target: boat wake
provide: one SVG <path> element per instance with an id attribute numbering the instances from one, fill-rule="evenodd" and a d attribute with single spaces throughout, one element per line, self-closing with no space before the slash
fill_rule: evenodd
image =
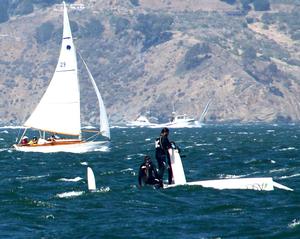
<path id="1" fill-rule="evenodd" d="M 96 152 L 110 152 L 110 148 L 107 146 L 102 146 L 93 150 Z"/>

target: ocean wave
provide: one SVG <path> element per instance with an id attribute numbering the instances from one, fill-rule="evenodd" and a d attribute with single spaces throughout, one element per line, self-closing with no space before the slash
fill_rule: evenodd
<path id="1" fill-rule="evenodd" d="M 233 175 L 227 174 L 229 175 L 225 174 L 220 174 L 217 176 L 221 179 L 229 179 L 242 178 L 246 177 L 250 175 L 252 174 L 238 175 Z"/>
<path id="2" fill-rule="evenodd" d="M 214 144 L 204 143 L 195 143 L 195 146 L 210 146 Z"/>
<path id="3" fill-rule="evenodd" d="M 86 162 L 80 162 L 81 165 L 85 165 L 85 166 L 89 164 Z"/>
<path id="4" fill-rule="evenodd" d="M 110 189 L 110 187 L 106 186 L 108 187 L 102 187 L 96 190 L 96 192 L 102 192 L 100 193 L 112 191 Z"/>
<path id="5" fill-rule="evenodd" d="M 18 180 L 26 180 L 30 181 L 35 180 L 42 178 L 47 177 L 50 175 L 48 174 L 46 175 L 32 176 L 17 177 L 15 178 Z"/>
<path id="6" fill-rule="evenodd" d="M 4 138 L 0 138 L 0 141 L 4 141 Z"/>
<path id="7" fill-rule="evenodd" d="M 131 168 L 126 168 L 128 169 L 124 169 L 119 172 L 122 172 L 133 171 L 133 169 Z"/>
<path id="8" fill-rule="evenodd" d="M 278 151 L 283 151 L 294 150 L 298 150 L 294 147 L 288 147 L 286 148 L 278 149 Z"/>
<path id="9" fill-rule="evenodd" d="M 283 172 L 288 170 L 288 168 L 283 168 L 279 169 L 274 169 L 269 171 L 270 173 L 279 172 Z"/>
<path id="10" fill-rule="evenodd" d="M 289 178 L 298 177 L 300 176 L 300 173 L 296 174 L 295 174 L 288 176 L 282 176 L 278 178 L 280 179 L 285 179 Z"/>
<path id="11" fill-rule="evenodd" d="M 55 219 L 54 215 L 50 214 L 43 217 L 46 219 Z"/>
<path id="12" fill-rule="evenodd" d="M 73 182 L 77 182 L 83 179 L 84 178 L 78 177 L 75 178 L 71 179 L 73 178 L 70 179 L 66 178 L 62 178 L 58 179 L 58 181 Z"/>
<path id="13" fill-rule="evenodd" d="M 0 131 L 0 134 L 8 134 L 8 131 L 6 130 L 2 130 L 4 131 Z"/>
<path id="14" fill-rule="evenodd" d="M 294 228 L 300 225 L 300 221 L 296 219 L 295 219 L 290 223 L 288 225 L 289 228 Z"/>
<path id="15" fill-rule="evenodd" d="M 94 150 L 94 151 L 98 152 L 96 151 L 105 152 L 109 152 L 110 150 L 111 149 L 107 146 L 101 146 L 101 147 Z"/>
<path id="16" fill-rule="evenodd" d="M 69 192 L 66 192 L 58 194 L 56 194 L 57 197 L 62 198 L 68 198 L 80 196 L 84 194 L 84 191 L 73 191 Z"/>

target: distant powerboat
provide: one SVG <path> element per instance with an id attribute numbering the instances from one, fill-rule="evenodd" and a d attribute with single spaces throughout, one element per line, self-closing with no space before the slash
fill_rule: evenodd
<path id="1" fill-rule="evenodd" d="M 150 122 L 146 116 L 141 115 L 139 116 L 133 121 L 128 122 L 126 125 L 126 126 L 135 127 L 150 127 L 155 126 L 158 124 L 152 123 Z"/>
<path id="2" fill-rule="evenodd" d="M 187 116 L 186 114 L 178 115 L 177 116 L 176 112 L 172 112 L 172 116 L 170 122 L 169 122 L 163 125 L 166 127 L 173 128 L 178 128 L 193 127 L 195 124 L 195 119 Z"/>

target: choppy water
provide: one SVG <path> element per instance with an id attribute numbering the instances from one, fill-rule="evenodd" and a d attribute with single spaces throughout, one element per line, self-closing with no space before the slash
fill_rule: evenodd
<path id="1" fill-rule="evenodd" d="M 185 238 L 300 238 L 300 160 L 299 151 L 300 125 L 228 125 L 226 126 L 209 126 L 199 129 L 176 129 L 170 131 L 170 138 L 180 146 L 184 154 L 183 163 L 188 181 L 222 178 L 271 176 L 276 181 L 294 189 L 294 192 L 279 190 L 268 192 L 262 192 L 247 190 L 224 190 L 206 189 L 199 187 L 180 187 L 164 190 L 155 190 L 150 187 L 141 189 L 137 188 L 137 170 L 145 153 L 154 157 L 154 139 L 159 133 L 160 129 L 113 129 L 110 152 L 96 152 L 81 154 L 60 153 L 50 154 L 28 153 L 16 152 L 8 148 L 14 142 L 18 129 L 0 128 L 0 161 L 1 165 L 0 182 L 0 198 L 1 202 L 0 213 L 0 238 Z M 93 193 L 87 191 L 86 174 L 87 164 L 93 168 L 96 178 L 98 191 Z"/>

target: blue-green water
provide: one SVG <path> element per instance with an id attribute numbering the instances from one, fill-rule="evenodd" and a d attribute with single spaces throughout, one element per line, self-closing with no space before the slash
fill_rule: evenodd
<path id="1" fill-rule="evenodd" d="M 184 154 L 183 163 L 188 181 L 236 177 L 272 177 L 276 181 L 294 189 L 294 192 L 279 190 L 265 192 L 248 190 L 219 190 L 185 186 L 164 190 L 156 190 L 150 187 L 141 189 L 137 188 L 137 170 L 144 154 L 149 154 L 154 158 L 154 139 L 159 133 L 160 129 L 112 129 L 112 139 L 109 152 L 94 152 L 82 154 L 59 153 L 49 154 L 15 152 L 9 148 L 18 133 L 17 129 L 0 128 L 0 161 L 1 165 L 0 182 L 1 191 L 0 224 L 0 238 L 186 238 L 300 238 L 300 158 L 299 151 L 300 125 L 228 125 L 226 126 L 209 126 L 199 129 L 171 129 L 170 136 L 181 148 Z M 86 176 L 86 164 L 94 169 L 98 191 L 93 193 L 87 191 Z"/>

